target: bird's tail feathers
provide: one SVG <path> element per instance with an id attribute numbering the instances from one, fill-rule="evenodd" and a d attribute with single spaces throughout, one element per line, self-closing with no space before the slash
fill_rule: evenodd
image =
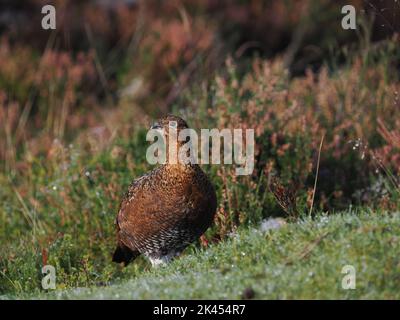
<path id="1" fill-rule="evenodd" d="M 124 266 L 128 265 L 131 262 L 141 254 L 137 251 L 132 251 L 131 249 L 124 245 L 120 243 L 115 250 L 114 255 L 113 253 L 112 261 L 118 263 L 124 263 Z"/>

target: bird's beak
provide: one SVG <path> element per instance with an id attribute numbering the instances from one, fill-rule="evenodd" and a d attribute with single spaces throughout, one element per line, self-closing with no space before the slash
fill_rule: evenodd
<path id="1" fill-rule="evenodd" d="M 155 122 L 151 127 L 151 129 L 156 130 L 158 130 L 162 128 L 160 124 L 157 122 Z"/>

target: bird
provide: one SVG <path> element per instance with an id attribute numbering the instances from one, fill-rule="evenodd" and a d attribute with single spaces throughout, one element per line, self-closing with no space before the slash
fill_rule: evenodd
<path id="1" fill-rule="evenodd" d="M 117 240 L 117 246 L 112 258 L 112 262 L 121 263 L 125 266 L 141 255 L 147 257 L 153 266 L 165 265 L 181 254 L 184 249 L 203 235 L 206 230 L 212 225 L 217 207 L 217 200 L 215 188 L 205 173 L 197 163 L 170 161 L 167 156 L 166 162 L 159 165 L 151 171 L 138 178 L 131 183 L 121 202 L 116 218 Z M 171 126 L 176 128 L 178 135 L 181 130 L 189 128 L 185 120 L 172 114 L 167 114 L 152 125 L 151 129 L 158 130 L 163 134 L 166 142 L 166 150 L 168 150 L 168 139 Z M 177 141 L 178 150 L 185 143 Z"/>

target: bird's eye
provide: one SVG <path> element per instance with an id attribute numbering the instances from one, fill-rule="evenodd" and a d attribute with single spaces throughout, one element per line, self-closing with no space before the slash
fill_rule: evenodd
<path id="1" fill-rule="evenodd" d="M 169 123 L 169 127 L 172 128 L 177 128 L 177 122 L 175 121 L 170 121 Z"/>

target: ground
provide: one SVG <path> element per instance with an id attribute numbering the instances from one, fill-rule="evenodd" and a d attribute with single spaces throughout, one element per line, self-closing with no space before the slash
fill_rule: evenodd
<path id="1" fill-rule="evenodd" d="M 202 250 L 191 248 L 180 258 L 165 267 L 144 270 L 131 279 L 120 281 L 104 286 L 54 291 L 33 296 L 24 294 L 24 298 L 59 299 L 238 299 L 248 297 L 259 299 L 400 299 L 400 273 L 400 213 L 355 212 L 349 211 L 328 216 L 320 215 L 312 219 L 307 217 L 293 223 L 284 224 L 278 229 L 265 230 L 269 224 L 240 229 L 227 240 Z M 354 266 L 356 273 L 356 289 L 342 289 L 342 281 L 346 274 L 342 273 L 342 268 L 347 265 Z"/>

